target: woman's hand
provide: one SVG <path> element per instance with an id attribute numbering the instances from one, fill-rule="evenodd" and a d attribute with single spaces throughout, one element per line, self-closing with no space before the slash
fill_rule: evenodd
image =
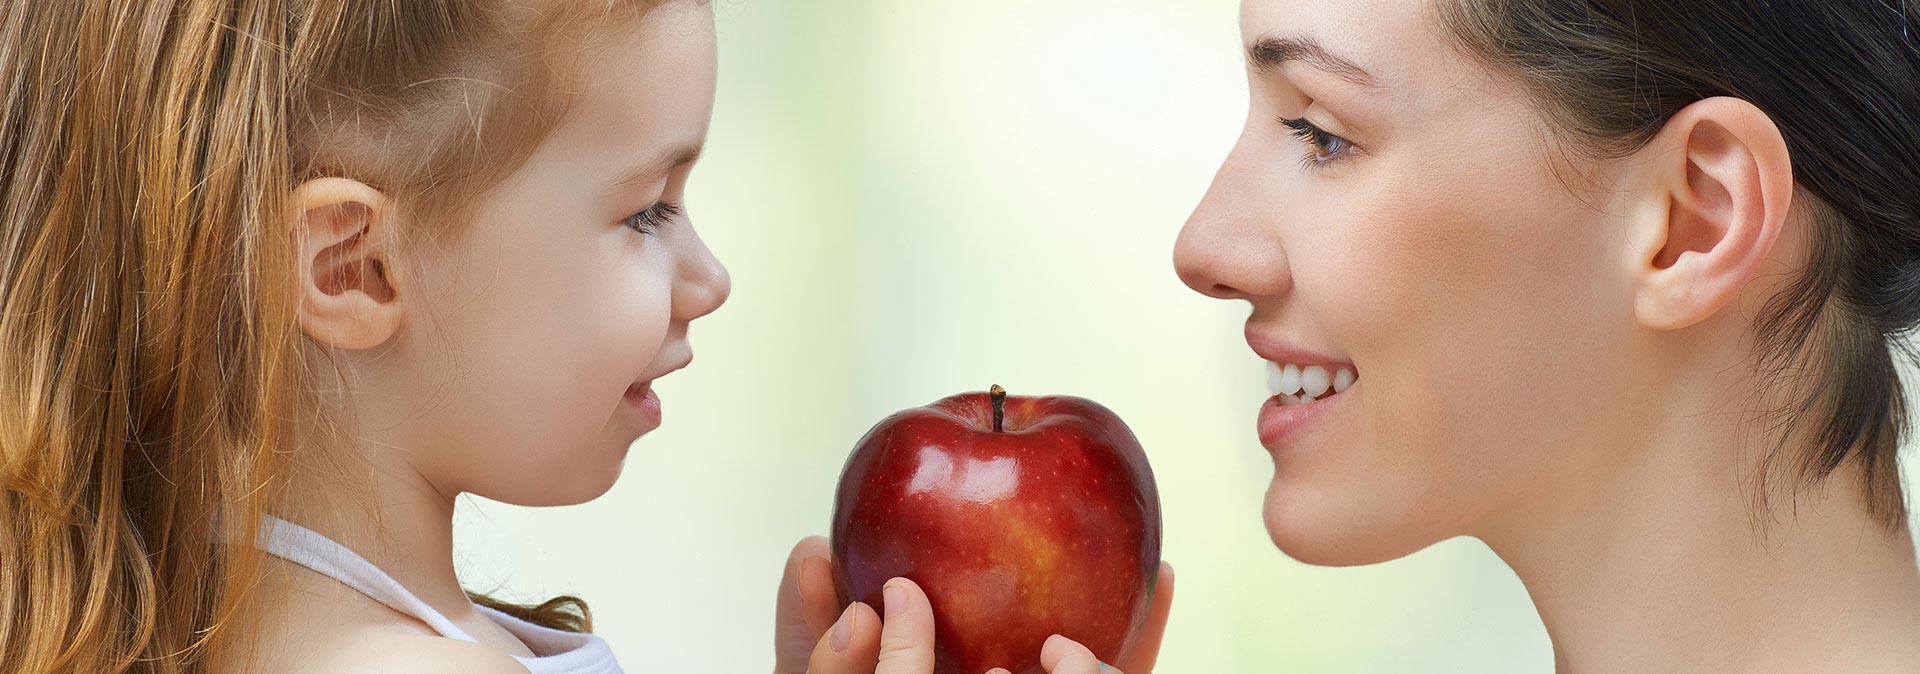
<path id="1" fill-rule="evenodd" d="M 816 536 L 801 540 L 789 556 L 777 597 L 775 674 L 929 674 L 933 671 L 934 620 L 929 600 L 917 584 L 901 577 L 889 581 L 882 590 L 884 621 L 874 608 L 858 601 L 840 611 L 831 576 L 830 551 L 826 538 Z M 1119 665 L 1129 674 L 1151 674 L 1158 653 L 1173 594 L 1173 575 L 1170 565 L 1162 563 L 1154 603 L 1130 657 Z M 1046 641 L 1041 650 L 1042 666 L 1051 674 L 1118 674 L 1111 665 L 1104 669 L 1087 648 L 1057 634 Z M 1007 674 L 1005 669 L 996 669 L 993 674 Z"/>

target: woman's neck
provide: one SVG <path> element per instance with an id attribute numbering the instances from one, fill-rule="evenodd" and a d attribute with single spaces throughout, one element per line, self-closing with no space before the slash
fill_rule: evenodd
<path id="1" fill-rule="evenodd" d="M 1619 674 L 1650 671 L 1761 674 L 1769 672 L 1920 671 L 1920 572 L 1907 529 L 1890 530 L 1866 508 L 1857 467 L 1849 462 L 1821 485 L 1759 508 L 1752 476 L 1760 448 L 1738 444 L 1740 427 L 1719 415 L 1673 414 L 1643 446 L 1617 448 L 1621 461 L 1584 491 L 1564 491 L 1512 510 L 1526 515 L 1480 535 L 1515 570 L 1531 594 L 1553 641 L 1559 674 Z M 1783 474 L 1771 483 L 1787 493 L 1790 477 Z"/>

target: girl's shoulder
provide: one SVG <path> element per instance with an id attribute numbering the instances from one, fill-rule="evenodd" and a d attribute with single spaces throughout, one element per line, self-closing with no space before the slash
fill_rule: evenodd
<path id="1" fill-rule="evenodd" d="M 259 588 L 254 622 L 246 627 L 254 639 L 251 652 L 242 666 L 222 669 L 234 672 L 285 672 L 291 674 L 329 674 L 394 672 L 504 674 L 528 674 L 528 670 L 512 654 L 489 645 L 441 636 L 426 624 L 398 612 L 332 580 L 283 565 L 269 563 L 268 581 Z"/>
<path id="2" fill-rule="evenodd" d="M 511 655 L 486 645 L 433 635 L 414 635 L 387 632 L 368 638 L 334 643 L 305 663 L 291 663 L 293 667 L 274 670 L 304 674 L 466 674 L 528 674 L 529 670 Z"/>
<path id="3" fill-rule="evenodd" d="M 401 621 L 379 619 L 309 624 L 293 626 L 263 624 L 250 664 L 229 671 L 242 672 L 270 671 L 291 674 L 368 674 L 395 673 L 452 674 L 471 672 L 475 674 L 528 674 L 528 669 L 512 655 L 488 645 L 444 637 Z"/>

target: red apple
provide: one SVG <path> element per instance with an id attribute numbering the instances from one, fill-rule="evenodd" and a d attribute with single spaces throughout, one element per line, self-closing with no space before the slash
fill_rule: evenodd
<path id="1" fill-rule="evenodd" d="M 1058 632 L 1085 645 L 1106 663 L 1117 663 L 1131 649 L 1147 615 L 1157 581 L 1161 546 L 1161 516 L 1154 479 L 1138 440 L 1114 412 L 1089 400 L 1072 396 L 1008 397 L 997 384 L 988 392 L 965 393 L 894 414 L 877 424 L 854 447 L 839 482 L 831 531 L 835 580 L 842 606 L 859 599 L 880 610 L 882 584 L 897 575 L 917 582 L 929 597 L 936 620 L 936 673 L 979 674 L 1002 666 L 1017 674 L 1039 674 L 1038 654 L 1045 638 Z"/>

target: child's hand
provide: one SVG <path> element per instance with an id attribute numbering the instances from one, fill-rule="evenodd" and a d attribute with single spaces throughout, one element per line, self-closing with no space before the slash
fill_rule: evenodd
<path id="1" fill-rule="evenodd" d="M 1081 644 L 1061 635 L 1053 635 L 1043 645 L 1040 658 L 1042 666 L 1049 674 L 1124 674 L 1150 674 L 1155 664 L 1169 614 L 1173 591 L 1173 572 L 1170 565 L 1162 562 L 1155 598 L 1137 642 L 1130 656 L 1119 668 L 1101 663 L 1091 651 Z M 1010 674 L 1004 669 L 996 668 L 988 674 Z"/>
<path id="2" fill-rule="evenodd" d="M 790 555 L 777 597 L 775 674 L 931 674 L 933 667 L 934 620 L 929 600 L 916 584 L 904 578 L 891 579 L 882 591 L 888 615 L 884 623 L 873 607 L 857 602 L 839 612 L 831 575 L 830 552 L 827 540 L 818 536 L 800 540 Z M 1131 674 L 1151 674 L 1158 653 L 1173 594 L 1172 566 L 1162 563 L 1154 603 L 1129 659 L 1119 664 Z M 1042 645 L 1041 663 L 1049 674 L 1121 674 L 1111 666 L 1103 667 L 1087 648 L 1058 634 Z M 991 674 L 1007 674 L 1005 669 L 995 669 Z"/>
<path id="3" fill-rule="evenodd" d="M 805 674 L 811 654 L 816 644 L 838 618 L 837 599 L 831 575 L 829 542 L 825 537 L 813 536 L 801 540 L 790 553 L 778 591 L 776 606 L 776 659 L 775 674 Z"/>
<path id="4" fill-rule="evenodd" d="M 839 612 L 829 564 L 830 553 L 826 539 L 817 536 L 801 540 L 790 555 L 777 598 L 775 674 L 931 674 L 933 667 L 934 620 L 928 599 L 917 585 L 903 577 L 890 580 L 882 591 L 887 617 L 883 624 L 875 609 L 857 601 Z"/>

